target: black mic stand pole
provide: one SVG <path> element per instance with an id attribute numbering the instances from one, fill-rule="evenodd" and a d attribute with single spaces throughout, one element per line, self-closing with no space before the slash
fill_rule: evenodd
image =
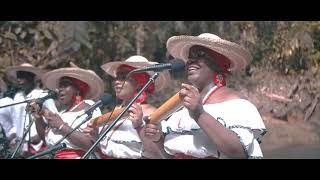
<path id="1" fill-rule="evenodd" d="M 161 74 L 157 72 L 153 74 L 153 76 L 149 78 L 149 80 L 144 86 L 138 93 L 130 102 L 126 107 L 118 116 L 107 128 L 100 136 L 98 139 L 90 148 L 81 158 L 82 159 L 86 159 L 92 152 L 98 144 L 106 135 L 115 125 L 122 117 L 128 110 L 132 105 L 139 97 L 150 85 L 151 83 L 155 81 L 155 79 Z"/>
<path id="2" fill-rule="evenodd" d="M 30 123 L 29 123 L 27 129 L 26 127 L 26 131 L 24 131 L 23 136 L 20 142 L 19 143 L 19 144 L 10 158 L 11 159 L 13 159 L 23 143 L 24 140 L 26 136 L 30 131 L 31 130 L 31 126 L 32 126 L 35 120 L 33 117 Z M 36 103 L 40 103 L 42 107 L 42 103 L 44 102 L 41 102 L 42 100 L 39 101 L 39 98 L 35 98 L 37 99 L 32 99 L 26 100 L 22 102 L 15 103 L 8 105 L 0 107 L 1 108 L 15 105 L 23 103 L 31 103 L 29 102 L 35 101 Z M 27 113 L 26 111 L 26 116 L 28 115 L 28 111 L 26 109 Z M 30 122 L 31 117 L 29 114 L 29 120 Z M 29 141 L 31 140 L 29 135 Z"/>
<path id="3" fill-rule="evenodd" d="M 31 103 L 29 102 L 34 101 L 38 99 L 30 99 L 28 100 L 27 100 L 20 102 L 10 104 L 2 106 L 0 106 L 0 108 L 3 108 L 16 105 L 24 103 Z"/>
<path id="4" fill-rule="evenodd" d="M 30 102 L 35 101 L 37 103 L 41 103 L 41 104 L 48 99 L 43 99 L 43 96 L 42 98 L 38 98 L 30 99 L 20 102 L 10 104 L 2 106 L 0 106 L 0 109 L 3 108 L 16 105 L 26 103 L 32 103 Z M 51 98 L 47 98 L 49 99 L 53 99 L 52 96 Z M 46 97 L 45 95 L 44 97 Z"/>
<path id="5" fill-rule="evenodd" d="M 70 131 L 56 143 L 53 145 L 53 149 L 55 147 L 59 147 L 59 144 L 65 139 L 69 136 L 82 125 L 93 117 L 92 116 L 93 110 L 83 121 Z M 40 153 L 33 155 L 27 158 L 28 159 L 32 159 L 43 156 L 44 155 L 48 154 L 50 153 L 43 154 L 43 152 L 40 152 Z M 76 120 L 80 117 L 78 117 L 74 120 Z"/>
<path id="6" fill-rule="evenodd" d="M 92 115 L 95 110 L 94 110 L 90 112 L 85 119 L 70 131 L 63 137 L 57 142 L 54 145 L 54 147 L 58 145 L 64 140 L 68 137 L 76 130 L 79 128 L 85 123 L 92 118 Z M 75 121 L 85 114 L 83 114 L 77 117 L 76 118 L 74 121 Z M 32 158 L 34 157 L 30 157 L 27 159 Z M 39 155 L 41 153 L 40 151 Z M 34 155 L 35 156 L 38 154 Z"/>
<path id="7" fill-rule="evenodd" d="M 32 120 L 30 124 L 29 122 L 27 129 L 26 127 L 26 131 L 25 131 L 21 140 L 19 143 L 19 144 L 10 158 L 11 159 L 13 159 L 23 143 L 26 136 L 29 132 L 31 128 L 32 124 L 33 126 L 34 120 Z"/>
<path id="8" fill-rule="evenodd" d="M 56 145 L 49 149 L 43 151 L 37 154 L 31 156 L 26 159 L 34 159 L 44 156 L 48 154 L 53 154 L 58 151 L 67 147 L 68 146 L 64 143 L 58 145 Z"/>

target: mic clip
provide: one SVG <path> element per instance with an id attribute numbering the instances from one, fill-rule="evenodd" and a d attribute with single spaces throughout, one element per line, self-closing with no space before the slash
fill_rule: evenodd
<path id="1" fill-rule="evenodd" d="M 31 113 L 39 113 L 41 111 L 42 107 L 42 103 L 40 103 L 35 100 L 32 101 L 28 103 L 27 102 L 26 110 L 25 108 L 26 112 Z"/>

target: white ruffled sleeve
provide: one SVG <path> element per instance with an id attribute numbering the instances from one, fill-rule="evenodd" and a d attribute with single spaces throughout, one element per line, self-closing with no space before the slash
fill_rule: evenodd
<path id="1" fill-rule="evenodd" d="M 239 138 L 241 144 L 246 154 L 247 158 L 260 158 L 263 156 L 259 145 L 263 136 L 267 132 L 264 124 L 260 114 L 254 105 L 250 102 L 246 100 L 241 99 L 237 99 L 224 104 L 225 112 L 220 112 L 216 119 L 227 128 L 234 132 Z"/>

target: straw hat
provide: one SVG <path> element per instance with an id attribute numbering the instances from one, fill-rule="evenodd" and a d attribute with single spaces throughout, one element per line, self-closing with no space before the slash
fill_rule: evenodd
<path id="1" fill-rule="evenodd" d="M 43 75 L 42 80 L 43 84 L 48 88 L 52 90 L 58 89 L 59 85 L 60 78 L 65 77 L 71 77 L 82 81 L 88 84 L 89 88 L 89 90 L 87 94 L 86 95 L 85 99 L 90 99 L 94 100 L 100 97 L 104 92 L 104 84 L 102 79 L 93 71 L 79 68 L 72 67 L 70 68 L 62 68 L 51 71 Z"/>
<path id="2" fill-rule="evenodd" d="M 5 92 L 7 90 L 7 86 L 5 82 L 4 82 L 2 78 L 0 78 L 0 90 L 1 92 Z"/>
<path id="3" fill-rule="evenodd" d="M 34 74 L 35 74 L 35 80 L 40 80 L 42 75 L 46 72 L 45 71 L 39 68 L 35 67 L 32 65 L 28 63 L 24 63 L 18 66 L 14 66 L 8 67 L 6 70 L 6 72 L 9 78 L 10 77 L 17 79 L 17 72 L 19 71 L 23 71 L 30 72 Z"/>
<path id="4" fill-rule="evenodd" d="M 251 62 L 252 58 L 249 52 L 239 45 L 235 43 L 225 40 L 213 34 L 205 33 L 198 36 L 174 36 L 168 39 L 167 44 L 167 48 L 169 52 L 173 57 L 181 59 L 185 61 L 188 61 L 189 50 L 192 46 L 197 45 L 205 47 L 210 49 L 226 57 L 230 60 L 231 64 L 229 71 L 239 71 L 243 69 Z"/>
<path id="5" fill-rule="evenodd" d="M 153 62 L 149 61 L 145 57 L 136 55 L 130 57 L 124 61 L 122 61 L 110 62 L 103 65 L 101 67 L 105 72 L 115 78 L 119 66 L 124 65 L 132 66 L 132 67 L 136 68 L 140 68 L 153 65 L 158 64 L 157 62 Z M 162 71 L 159 76 L 155 81 L 155 90 L 158 91 L 164 88 L 167 84 L 171 84 L 167 81 L 170 81 L 171 80 L 170 76 L 169 71 Z M 155 73 L 153 72 L 148 71 L 147 73 L 151 76 Z"/>

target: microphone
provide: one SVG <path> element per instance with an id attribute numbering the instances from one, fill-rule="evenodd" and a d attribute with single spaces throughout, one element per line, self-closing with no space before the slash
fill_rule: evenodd
<path id="1" fill-rule="evenodd" d="M 48 94 L 45 96 L 37 99 L 36 102 L 37 103 L 42 105 L 44 102 L 45 101 L 49 99 L 57 99 L 58 95 L 59 94 L 55 91 L 49 90 Z"/>
<path id="2" fill-rule="evenodd" d="M 163 63 L 150 66 L 137 69 L 134 70 L 129 73 L 136 73 L 148 71 L 152 71 L 159 72 L 165 70 L 170 70 L 174 72 L 184 71 L 185 69 L 185 64 L 183 60 L 177 59 L 173 59 L 172 61 L 171 59 L 169 63 Z"/>
<path id="3" fill-rule="evenodd" d="M 86 110 L 85 110 L 84 114 L 81 115 L 77 117 L 77 119 L 81 117 L 82 115 L 87 114 L 88 116 L 92 114 L 91 113 L 97 108 L 108 104 L 112 101 L 112 95 L 108 93 L 105 94 L 101 97 L 99 101 L 98 101 L 88 109 Z"/>
<path id="4" fill-rule="evenodd" d="M 28 103 L 25 109 L 27 113 L 28 112 L 38 112 L 40 111 L 42 107 L 44 102 L 49 99 L 57 99 L 58 95 L 59 94 L 55 91 L 49 90 L 48 94 L 45 96 L 40 98 L 28 100 L 26 102 Z"/>
<path id="5" fill-rule="evenodd" d="M 29 157 L 26 159 L 34 159 L 38 157 L 44 156 L 45 155 L 50 154 L 65 148 L 67 147 L 66 143 L 61 143 L 61 144 L 54 146 L 49 149 L 43 151 L 39 153 Z"/>

